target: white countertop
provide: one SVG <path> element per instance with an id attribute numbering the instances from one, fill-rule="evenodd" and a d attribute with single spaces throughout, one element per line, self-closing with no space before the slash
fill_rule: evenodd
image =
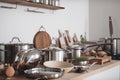
<path id="1" fill-rule="evenodd" d="M 104 63 L 103 65 L 95 64 L 95 65 L 91 67 L 92 68 L 87 71 L 89 72 L 82 73 L 78 73 L 72 72 L 64 74 L 61 78 L 57 79 L 53 79 L 56 80 L 82 80 L 90 76 L 98 73 L 105 70 L 109 69 L 118 65 L 120 65 L 120 61 L 118 60 L 113 60 L 110 62 Z"/>

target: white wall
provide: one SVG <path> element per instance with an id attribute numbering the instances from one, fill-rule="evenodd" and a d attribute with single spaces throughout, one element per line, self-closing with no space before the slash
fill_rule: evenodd
<path id="1" fill-rule="evenodd" d="M 6 9 L 0 8 L 0 43 L 9 43 L 9 41 L 13 38 L 11 37 L 18 36 L 21 40 L 23 42 L 27 42 L 31 43 L 33 42 L 33 38 L 35 34 L 39 29 L 42 24 L 46 29 L 46 30 L 50 35 L 52 37 L 58 37 L 58 29 L 60 29 L 62 31 L 66 30 L 66 29 L 70 31 L 72 37 L 73 33 L 77 33 L 78 37 L 86 32 L 88 33 L 89 17 L 88 18 L 89 14 L 88 10 L 89 8 L 89 0 L 61 0 L 61 1 L 60 5 L 66 8 L 62 10 L 53 11 L 51 10 L 37 8 L 38 10 L 46 12 L 44 14 L 38 13 L 34 13 L 26 12 L 27 7 L 28 8 L 33 9 L 37 9 L 32 7 L 22 6 L 18 5 L 17 9 Z M 4 3 L 0 3 L 0 5 L 4 5 L 13 6 L 15 5 L 12 5 Z"/>
<path id="2" fill-rule="evenodd" d="M 109 28 L 108 17 L 110 16 L 112 17 L 113 27 L 114 32 L 113 35 L 114 33 L 113 37 L 119 37 L 120 39 L 120 31 L 119 33 L 120 29 L 120 8 L 119 10 L 120 6 L 120 0 L 89 0 L 89 15 L 90 13 L 89 18 L 89 25 L 90 23 L 89 30 L 89 36 L 90 38 L 88 39 L 93 40 L 98 40 L 99 38 L 108 37 L 109 37 Z"/>

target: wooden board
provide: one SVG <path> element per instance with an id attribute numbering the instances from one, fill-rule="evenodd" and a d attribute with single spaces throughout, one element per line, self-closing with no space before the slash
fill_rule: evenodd
<path id="1" fill-rule="evenodd" d="M 97 62 L 99 64 L 103 64 L 107 62 L 109 62 L 113 59 L 112 58 L 111 56 L 104 56 L 106 57 L 101 57 L 90 59 L 89 62 L 91 65 L 93 62 Z"/>
<path id="2" fill-rule="evenodd" d="M 66 45 L 64 37 L 62 36 L 63 37 L 59 37 L 60 45 L 61 48 L 65 49 L 66 47 Z"/>
<path id="3" fill-rule="evenodd" d="M 34 42 L 33 40 L 34 44 L 34 47 L 38 49 L 48 48 L 50 46 L 51 42 L 51 38 L 49 34 L 45 31 L 39 31 L 39 33 L 38 31 L 34 37 Z"/>

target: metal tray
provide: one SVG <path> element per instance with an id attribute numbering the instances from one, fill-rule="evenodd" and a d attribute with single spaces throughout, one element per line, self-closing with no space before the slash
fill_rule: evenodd
<path id="1" fill-rule="evenodd" d="M 32 78 L 37 79 L 43 78 L 50 79 L 55 79 L 60 77 L 64 74 L 64 70 L 59 68 L 31 68 L 33 69 L 28 69 L 24 71 L 26 77 L 30 78 L 34 79 Z"/>

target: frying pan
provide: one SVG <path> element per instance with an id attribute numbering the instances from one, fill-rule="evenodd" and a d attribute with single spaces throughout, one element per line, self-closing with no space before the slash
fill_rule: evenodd
<path id="1" fill-rule="evenodd" d="M 38 32 L 35 34 L 33 42 L 34 43 L 34 47 L 37 49 L 49 48 L 48 47 L 50 46 L 51 42 L 51 38 L 49 34 L 48 34 L 43 26 L 41 26 Z M 42 27 L 45 31 L 41 31 Z"/>
<path id="2" fill-rule="evenodd" d="M 89 69 L 94 65 L 98 62 L 94 62 L 90 65 L 80 65 L 74 66 L 75 72 L 79 73 L 87 71 L 85 72 L 88 72 L 88 68 Z"/>

